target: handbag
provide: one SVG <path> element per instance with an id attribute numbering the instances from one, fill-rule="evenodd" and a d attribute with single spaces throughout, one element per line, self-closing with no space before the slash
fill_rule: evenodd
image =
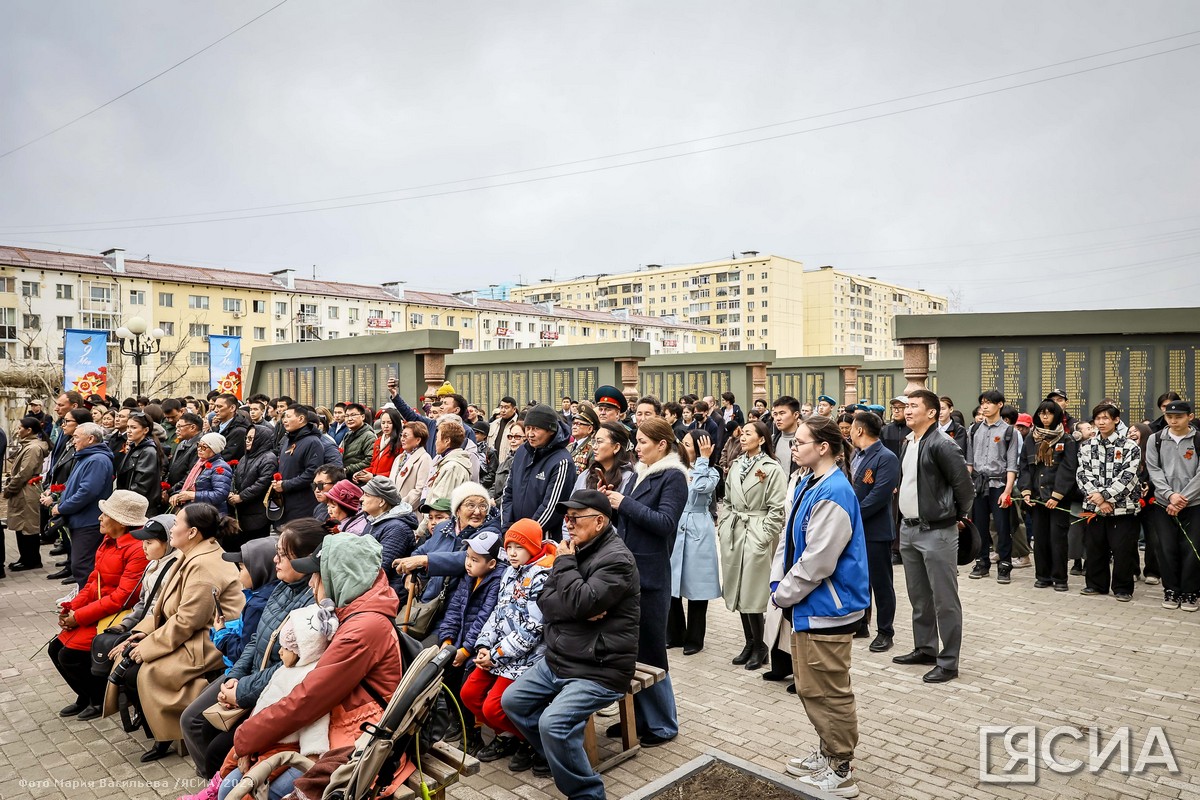
<path id="1" fill-rule="evenodd" d="M 448 579 L 444 578 L 440 591 L 431 601 L 414 601 L 411 614 L 407 623 L 403 625 L 404 632 L 418 640 L 423 639 L 431 633 L 435 624 L 439 621 L 448 596 L 450 583 Z"/>
<path id="2" fill-rule="evenodd" d="M 230 709 L 223 706 L 218 702 L 212 704 L 202 712 L 204 718 L 216 729 L 227 732 L 231 732 L 245 715 L 249 713 L 250 709 L 238 707 Z M 282 627 L 282 623 L 273 633 L 267 643 L 260 666 L 260 671 L 265 670 L 274 644 Z"/>

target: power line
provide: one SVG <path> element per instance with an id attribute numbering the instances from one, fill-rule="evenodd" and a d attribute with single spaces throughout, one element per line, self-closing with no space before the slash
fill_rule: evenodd
<path id="1" fill-rule="evenodd" d="M 5 152 L 0 153 L 0 159 L 5 158 L 53 135 L 65 129 L 107 107 L 149 84 L 219 44 L 270 13 L 285 4 L 289 0 L 282 0 L 278 3 L 237 28 L 164 70 L 100 105 L 49 131 Z"/>
<path id="2" fill-rule="evenodd" d="M 652 163 L 801 135 L 917 111 L 1022 88 L 1138 61 L 1200 46 L 1200 42 L 1027 82 L 846 121 L 765 137 L 622 163 L 477 187 L 378 200 L 280 212 L 142 225 L 61 229 L 65 225 L 107 225 L 111 223 L 142 222 L 219 214 L 239 214 L 246 211 L 270 210 L 448 186 L 553 169 L 687 145 L 847 113 L 1016 76 L 1199 34 L 1200 30 L 998 76 L 783 122 L 613 154 L 543 166 L 391 190 L 272 205 L 167 216 L 135 218 L 87 223 L 61 223 L 44 227 L 56 227 L 60 230 L 16 230 L 17 234 L 69 233 L 93 231 L 111 231 L 255 219 L 384 204 L 437 197 L 538 182 Z"/>

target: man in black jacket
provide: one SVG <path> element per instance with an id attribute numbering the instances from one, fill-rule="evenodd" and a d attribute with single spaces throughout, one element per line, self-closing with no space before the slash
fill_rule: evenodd
<path id="1" fill-rule="evenodd" d="M 623 697 L 635 670 L 640 621 L 640 580 L 634 558 L 610 522 L 613 512 L 605 494 L 595 490 L 579 490 L 557 508 L 564 517 L 571 537 L 558 544 L 558 554 L 538 601 L 545 625 L 546 657 L 524 672 L 503 694 L 502 705 L 507 716 L 535 750 L 534 774 L 552 774 L 558 789 L 569 798 L 605 798 L 604 782 L 591 766 L 584 748 L 583 725 L 593 713 Z"/>
<path id="2" fill-rule="evenodd" d="M 175 430 L 177 441 L 173 447 L 167 469 L 166 481 L 170 487 L 167 491 L 171 494 L 181 491 L 183 483 L 197 459 L 196 449 L 204 421 L 197 415 L 187 411 L 177 419 Z"/>
<path id="3" fill-rule="evenodd" d="M 312 482 L 317 470 L 324 463 L 324 449 L 320 434 L 316 426 L 308 421 L 308 408 L 293 403 L 284 413 L 281 423 L 285 431 L 279 455 L 279 472 L 282 479 L 273 481 L 271 485 L 271 491 L 283 494 L 284 511 L 279 521 L 281 525 L 292 520 L 312 516 L 316 501 L 312 488 Z"/>
<path id="4" fill-rule="evenodd" d="M 935 665 L 922 679 L 932 684 L 957 678 L 962 629 L 962 608 L 957 586 L 957 557 L 961 520 L 969 519 L 975 491 L 962 454 L 955 442 L 937 431 L 936 424 L 940 408 L 939 396 L 922 388 L 909 393 L 905 415 L 910 431 L 901 450 L 898 501 L 900 512 L 900 545 L 909 597 L 913 609 L 914 651 L 894 658 L 894 663 Z"/>
<path id="5" fill-rule="evenodd" d="M 217 397 L 213 404 L 214 414 L 211 426 L 211 430 L 225 436 L 226 446 L 219 455 L 228 462 L 239 461 L 245 454 L 246 448 L 245 439 L 250 427 L 249 417 L 238 413 L 239 401 L 234 394 L 222 394 Z"/>

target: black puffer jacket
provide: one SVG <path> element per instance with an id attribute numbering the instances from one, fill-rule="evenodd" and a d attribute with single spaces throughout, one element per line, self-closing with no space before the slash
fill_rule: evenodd
<path id="1" fill-rule="evenodd" d="M 544 619 L 547 663 L 559 678 L 583 678 L 595 681 L 617 692 L 626 693 L 635 670 L 639 641 L 640 613 L 640 579 L 633 556 L 611 525 L 595 539 L 579 548 L 575 555 L 558 555 L 538 601 Z"/>
<path id="2" fill-rule="evenodd" d="M 154 516 L 162 512 L 162 483 L 163 466 L 160 450 L 153 437 L 149 435 L 138 444 L 127 444 L 127 451 L 121 459 L 117 473 L 114 488 L 129 490 L 147 498 L 149 502 L 147 516 Z"/>
<path id="3" fill-rule="evenodd" d="M 219 433 L 225 437 L 226 445 L 219 455 L 227 462 L 235 460 L 240 461 L 246 453 L 246 436 L 251 426 L 248 416 L 236 412 L 225 429 Z"/>
<path id="4" fill-rule="evenodd" d="M 274 475 L 278 468 L 278 457 L 272 448 L 274 444 L 273 429 L 267 424 L 255 426 L 255 438 L 253 444 L 237 465 L 235 473 L 235 490 L 242 502 L 234 506 L 239 524 L 243 531 L 258 531 L 269 527 L 264 503 L 264 499 Z"/>
<path id="5" fill-rule="evenodd" d="M 285 436 L 280 449 L 278 472 L 282 475 L 284 499 L 284 511 L 281 519 L 283 523 L 296 519 L 311 516 L 317 503 L 311 484 L 317 470 L 324 462 L 324 448 L 321 436 L 315 425 L 310 423 Z"/>

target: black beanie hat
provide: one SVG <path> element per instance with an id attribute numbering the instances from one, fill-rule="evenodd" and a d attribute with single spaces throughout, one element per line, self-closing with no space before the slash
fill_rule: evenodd
<path id="1" fill-rule="evenodd" d="M 548 406 L 543 404 L 538 404 L 525 413 L 525 423 L 526 427 L 533 427 L 554 432 L 558 432 L 558 424 L 559 418 L 556 412 Z"/>

